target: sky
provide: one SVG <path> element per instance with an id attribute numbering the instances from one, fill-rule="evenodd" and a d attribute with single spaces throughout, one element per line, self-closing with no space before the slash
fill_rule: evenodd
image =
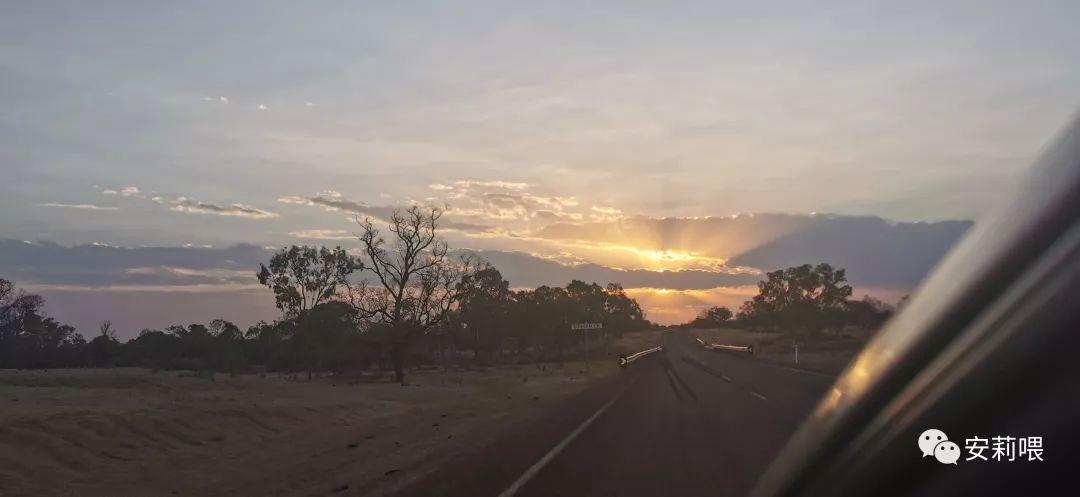
<path id="1" fill-rule="evenodd" d="M 1009 191 L 1053 133 L 1071 117 L 1080 103 L 1080 5 L 1075 2 L 779 2 L 762 5 L 720 2 L 336 2 L 42 2 L 0 5 L 0 238 L 77 246 L 226 248 L 242 243 L 270 248 L 295 243 L 349 245 L 355 216 L 384 218 L 394 207 L 418 203 L 447 206 L 446 235 L 455 248 L 522 252 L 566 264 L 594 263 L 615 269 L 741 271 L 726 261 L 784 233 L 780 229 L 710 246 L 703 219 L 732 219 L 753 214 L 872 216 L 905 223 L 976 219 Z M 123 280 L 94 284 L 24 273 L 22 283 L 39 290 L 134 291 Z M 667 219 L 680 237 L 630 229 Z M 653 306 L 654 314 L 679 318 L 715 298 L 704 298 L 681 312 Z M 735 285 L 700 291 L 730 295 Z M 126 269 L 176 268 L 165 262 Z"/>

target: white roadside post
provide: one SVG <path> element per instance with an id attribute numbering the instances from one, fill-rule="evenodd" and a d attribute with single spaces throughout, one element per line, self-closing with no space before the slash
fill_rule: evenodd
<path id="1" fill-rule="evenodd" d="M 587 374 L 591 374 L 591 370 L 589 358 L 589 342 L 588 338 L 589 334 L 588 331 L 595 329 L 602 329 L 602 323 L 574 323 L 570 325 L 572 331 L 577 331 L 579 330 L 583 332 L 585 336 L 585 342 L 586 370 Z"/>

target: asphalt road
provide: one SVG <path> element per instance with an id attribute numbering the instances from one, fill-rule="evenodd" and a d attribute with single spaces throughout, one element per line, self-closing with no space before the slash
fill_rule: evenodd
<path id="1" fill-rule="evenodd" d="M 619 377 L 592 388 L 525 427 L 506 434 L 498 443 L 450 463 L 406 490 L 400 495 L 536 497 L 579 496 L 651 496 L 677 495 L 740 496 L 746 493 L 831 383 L 832 377 L 795 370 L 755 360 L 742 353 L 705 350 L 686 336 L 667 335 L 664 351 L 638 360 Z"/>

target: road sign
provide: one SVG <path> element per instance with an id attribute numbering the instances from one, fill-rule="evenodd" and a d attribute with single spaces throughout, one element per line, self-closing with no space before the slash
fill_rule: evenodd
<path id="1" fill-rule="evenodd" d="M 587 331 L 590 330 L 602 329 L 602 323 L 571 323 L 571 331 L 577 331 L 579 330 L 584 331 L 585 343 L 586 371 L 589 372 L 591 371 L 589 352 L 590 351 L 588 338 L 589 334 Z"/>
<path id="2" fill-rule="evenodd" d="M 572 330 L 585 330 L 598 329 L 602 329 L 602 323 L 574 323 L 570 326 Z"/>

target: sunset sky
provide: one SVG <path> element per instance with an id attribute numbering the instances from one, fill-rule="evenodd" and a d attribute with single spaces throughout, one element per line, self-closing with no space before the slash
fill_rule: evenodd
<path id="1" fill-rule="evenodd" d="M 677 322 L 709 303 L 733 303 L 747 297 L 749 279 L 737 275 L 762 269 L 729 264 L 729 259 L 791 232 L 788 221 L 736 221 L 760 213 L 876 216 L 895 221 L 975 220 L 1001 197 L 1080 101 L 1080 3 L 964 2 L 947 7 L 937 2 L 811 2 L 755 6 L 722 2 L 467 2 L 275 3 L 206 2 L 183 6 L 169 2 L 25 3 L 0 8 L 0 238 L 65 246 L 225 248 L 244 243 L 266 248 L 298 243 L 352 246 L 356 215 L 384 218 L 393 207 L 415 203 L 447 205 L 446 236 L 456 248 L 523 252 L 544 261 L 627 270 L 695 270 L 731 279 L 715 286 L 664 284 L 635 287 L 653 319 Z M 184 267 L 171 260 L 145 260 L 93 281 L 24 269 L 14 257 L 0 252 L 0 276 L 55 297 L 49 311 L 63 318 L 62 303 L 83 305 L 71 320 L 113 319 L 134 327 L 162 325 L 152 318 L 163 297 L 128 320 L 121 297 L 140 292 L 249 295 L 260 303 L 236 304 L 238 323 L 275 316 L 269 297 L 255 289 L 247 266 Z M 206 321 L 230 310 L 204 303 L 184 308 L 191 321 Z M 733 220 L 731 236 L 719 236 L 708 218 Z M 162 273 L 151 285 L 127 277 Z M 183 280 L 194 271 L 210 279 Z"/>

